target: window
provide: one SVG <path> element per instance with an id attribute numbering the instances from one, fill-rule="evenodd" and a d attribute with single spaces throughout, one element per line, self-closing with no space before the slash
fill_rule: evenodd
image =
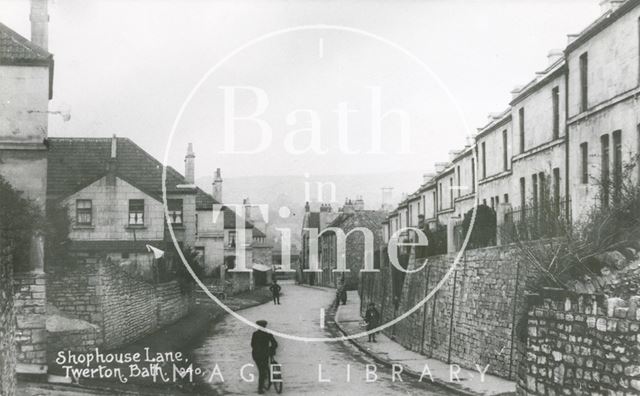
<path id="1" fill-rule="evenodd" d="M 509 203 L 509 194 L 505 193 L 503 197 L 503 202 L 505 203 Z"/>
<path id="2" fill-rule="evenodd" d="M 92 200 L 82 199 L 77 199 L 76 202 L 76 224 L 83 226 L 88 226 L 92 225 Z"/>
<path id="3" fill-rule="evenodd" d="M 508 170 L 508 143 L 507 130 L 503 130 L 502 134 L 502 138 L 503 164 L 503 170 Z"/>
<path id="4" fill-rule="evenodd" d="M 553 171 L 553 193 L 554 207 L 556 211 L 556 213 L 559 211 L 560 207 L 560 169 L 558 168 L 554 168 Z"/>
<path id="5" fill-rule="evenodd" d="M 473 157 L 471 160 L 471 186 L 472 192 L 475 192 L 475 183 L 476 185 L 475 176 L 475 160 Z"/>
<path id="6" fill-rule="evenodd" d="M 533 174 L 531 178 L 532 178 L 532 206 L 537 209 L 538 203 L 538 179 L 537 174 Z"/>
<path id="7" fill-rule="evenodd" d="M 433 217 L 436 217 L 437 209 L 437 205 L 436 192 L 434 191 L 432 192 L 433 206 Z"/>
<path id="8" fill-rule="evenodd" d="M 521 178 L 520 179 L 520 190 L 521 204 L 521 208 L 524 209 L 526 205 L 526 181 L 524 177 L 523 177 Z"/>
<path id="9" fill-rule="evenodd" d="M 166 203 L 168 204 L 169 220 L 171 224 L 178 225 L 182 225 L 183 221 L 183 203 L 181 199 L 171 199 Z"/>
<path id="10" fill-rule="evenodd" d="M 482 142 L 481 148 L 482 154 L 481 152 L 482 168 L 482 179 L 486 178 L 486 146 L 485 142 Z"/>
<path id="11" fill-rule="evenodd" d="M 442 183 L 440 183 L 439 186 L 439 207 L 441 210 L 444 206 L 443 207 L 442 188 Z"/>
<path id="12" fill-rule="evenodd" d="M 454 180 L 452 176 L 449 180 L 450 199 L 449 207 L 453 208 L 454 196 L 453 182 Z"/>
<path id="13" fill-rule="evenodd" d="M 499 196 L 496 196 L 495 199 L 496 206 L 499 205 L 500 201 L 499 200 Z"/>
<path id="14" fill-rule="evenodd" d="M 618 203 L 619 202 L 622 184 L 622 157 L 621 136 L 621 132 L 620 130 L 614 131 L 612 135 L 613 139 L 613 180 L 614 194 L 613 196 L 614 202 Z"/>
<path id="15" fill-rule="evenodd" d="M 559 100 L 559 87 L 554 87 L 552 90 L 553 124 L 552 128 L 553 132 L 553 139 L 558 139 L 559 135 L 560 125 Z"/>
<path id="16" fill-rule="evenodd" d="M 584 53 L 579 57 L 580 71 L 580 101 L 581 99 L 580 106 L 581 113 L 582 112 L 586 111 L 588 108 L 588 53 Z"/>
<path id="17" fill-rule="evenodd" d="M 234 231 L 229 231 L 228 236 L 228 246 L 233 247 L 237 246 L 236 245 L 236 232 Z"/>
<path id="18" fill-rule="evenodd" d="M 421 204 L 419 201 L 417 204 L 417 211 L 419 217 L 420 215 Z"/>
<path id="19" fill-rule="evenodd" d="M 588 142 L 584 142 L 580 144 L 581 158 L 581 183 L 583 184 L 587 184 L 588 182 L 589 175 L 588 170 Z"/>
<path id="20" fill-rule="evenodd" d="M 610 171 L 609 158 L 610 154 L 609 139 L 609 135 L 602 135 L 601 138 L 601 177 L 602 193 L 601 198 L 603 206 L 608 206 L 609 202 L 609 177 Z"/>
<path id="21" fill-rule="evenodd" d="M 546 176 L 544 173 L 540 172 L 538 175 L 539 189 L 539 196 L 540 204 L 545 206 L 548 202 L 547 197 L 548 199 L 547 190 L 546 180 Z"/>
<path id="22" fill-rule="evenodd" d="M 459 198 L 461 195 L 461 173 L 460 166 L 457 166 L 457 180 L 458 190 L 457 194 Z"/>
<path id="23" fill-rule="evenodd" d="M 524 116 L 525 118 L 525 112 L 524 108 L 520 108 L 519 111 L 519 134 L 520 140 L 519 144 L 520 148 L 520 152 L 523 153 L 525 150 L 525 121 Z"/>
<path id="24" fill-rule="evenodd" d="M 495 210 L 495 201 L 494 197 L 491 197 L 490 200 L 491 204 L 491 208 Z"/>
<path id="25" fill-rule="evenodd" d="M 144 225 L 144 200 L 140 199 L 129 200 L 129 225 Z"/>

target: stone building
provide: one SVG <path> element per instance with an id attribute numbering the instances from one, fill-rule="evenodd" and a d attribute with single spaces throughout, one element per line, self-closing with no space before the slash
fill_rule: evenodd
<path id="1" fill-rule="evenodd" d="M 318 208 L 311 209 L 311 205 L 308 201 L 305 205 L 305 212 L 302 223 L 301 240 L 302 246 L 300 254 L 300 276 L 303 282 L 312 285 L 317 284 L 318 272 L 320 272 L 319 258 L 319 246 L 317 237 L 340 213 L 334 212 L 331 204 L 320 204 Z"/>
<path id="2" fill-rule="evenodd" d="M 324 229 L 319 242 L 319 258 L 321 271 L 318 275 L 318 284 L 330 287 L 336 287 L 344 284 L 348 290 L 357 290 L 360 283 L 360 271 L 365 269 L 365 261 L 369 260 L 374 268 L 379 268 L 379 258 L 375 255 L 379 250 L 382 240 L 382 224 L 387 212 L 364 209 L 364 203 L 361 198 L 354 202 L 348 201 L 341 209 L 339 215 Z M 345 260 L 347 272 L 334 272 L 340 259 Z"/>
<path id="3" fill-rule="evenodd" d="M 162 195 L 162 164 L 129 139 L 114 137 L 110 138 L 49 138 L 48 199 L 66 206 L 72 222 L 70 231 L 71 249 L 76 252 L 100 253 L 119 265 L 147 278 L 153 276 L 154 257 L 147 245 L 165 251 L 174 249 L 167 225 Z M 195 155 L 190 144 L 185 159 L 185 176 L 168 166 L 166 187 L 168 216 L 175 237 L 181 246 L 195 248 L 207 275 L 217 271 L 223 279 L 225 271 L 234 268 L 239 255 L 244 253 L 248 269 L 252 264 L 252 243 L 265 236 L 259 230 L 254 237 L 254 226 L 243 219 L 245 214 L 238 214 L 195 185 Z M 238 282 L 238 292 L 251 287 L 250 274 L 237 275 L 246 279 Z M 219 168 L 213 190 L 221 199 L 222 182 Z M 236 229 L 236 224 L 245 221 L 243 231 Z M 244 241 L 240 242 L 238 233 L 244 235 Z"/>
<path id="4" fill-rule="evenodd" d="M 578 34 L 569 35 L 569 42 L 565 50 L 551 50 L 548 55 L 548 67 L 536 73 L 535 78 L 525 85 L 514 89 L 509 107 L 500 113 L 489 115 L 489 122 L 470 138 L 471 144 L 459 151 L 452 151 L 448 162 L 435 164 L 435 174 L 426 175 L 422 185 L 389 213 L 384 234 L 388 238 L 401 228 L 415 225 L 417 216 L 422 216 L 431 229 L 437 224 L 453 227 L 460 218 L 477 203 L 492 207 L 498 214 L 498 223 L 509 213 L 524 217 L 524 211 L 536 210 L 544 203 L 552 204 L 553 216 L 579 220 L 590 207 L 614 202 L 625 163 L 636 159 L 640 149 L 640 107 L 638 101 L 640 90 L 640 33 L 640 0 L 602 0 L 603 15 Z M 640 169 L 633 177 L 640 181 Z"/>
<path id="5" fill-rule="evenodd" d="M 47 147 L 49 102 L 53 94 L 53 56 L 47 51 L 48 41 L 48 17 L 46 0 L 32 0 L 31 5 L 31 40 L 26 39 L 0 22 L 0 175 L 27 198 L 35 202 L 44 213 L 46 200 Z M 0 394 L 13 395 L 13 372 L 38 375 L 46 373 L 45 291 L 46 285 L 44 254 L 44 236 L 33 234 L 29 262 L 15 262 L 8 254 L 6 246 L 0 246 L 0 266 L 14 266 L 15 272 L 8 268 L 0 271 L 0 281 L 3 290 L 0 300 L 2 308 L 0 324 L 4 347 L 0 349 Z M 13 271 L 13 289 L 16 293 L 12 297 L 11 278 Z M 15 336 L 15 345 L 6 345 Z"/>

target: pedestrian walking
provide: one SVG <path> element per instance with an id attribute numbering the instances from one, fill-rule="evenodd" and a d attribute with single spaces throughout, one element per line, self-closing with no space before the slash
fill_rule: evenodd
<path id="1" fill-rule="evenodd" d="M 277 284 L 277 280 L 274 278 L 272 283 L 269 288 L 272 294 L 274 305 L 280 305 L 280 298 L 281 286 Z"/>
<path id="2" fill-rule="evenodd" d="M 253 333 L 251 341 L 252 357 L 258 369 L 259 376 L 258 381 L 258 394 L 264 394 L 264 386 L 269 376 L 269 361 L 271 356 L 275 355 L 278 344 L 272 334 L 266 332 L 262 330 L 258 330 Z M 255 323 L 265 329 L 267 325 L 267 320 L 259 320 Z"/>
<path id="3" fill-rule="evenodd" d="M 365 315 L 365 321 L 367 325 L 366 329 L 369 331 L 377 327 L 380 319 L 380 315 L 378 311 L 375 307 L 375 303 L 369 303 Z M 376 342 L 376 332 L 368 334 L 368 342 Z"/>
<path id="4" fill-rule="evenodd" d="M 347 293 L 346 286 L 343 286 L 343 287 L 340 293 L 340 300 L 342 303 L 342 305 L 346 305 L 347 297 Z"/>

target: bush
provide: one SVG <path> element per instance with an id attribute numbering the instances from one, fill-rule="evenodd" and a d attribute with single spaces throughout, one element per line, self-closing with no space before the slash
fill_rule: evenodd
<path id="1" fill-rule="evenodd" d="M 471 233 L 467 247 L 471 249 L 495 245 L 496 231 L 496 214 L 493 209 L 486 205 L 480 205 L 475 208 L 476 212 L 475 221 L 471 230 Z M 462 225 L 463 233 L 463 239 L 468 234 L 474 209 L 472 209 L 465 213 Z"/>
<path id="2" fill-rule="evenodd" d="M 22 272 L 32 270 L 30 260 L 31 243 L 33 236 L 45 231 L 45 221 L 42 212 L 35 202 L 23 197 L 21 192 L 16 191 L 5 179 L 0 176 L 0 232 L 2 232 L 4 241 L 6 241 L 11 248 L 11 253 L 13 257 L 15 272 Z"/>

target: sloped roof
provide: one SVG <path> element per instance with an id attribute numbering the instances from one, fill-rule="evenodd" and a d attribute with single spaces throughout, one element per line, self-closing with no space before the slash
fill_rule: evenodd
<path id="1" fill-rule="evenodd" d="M 352 213 L 341 213 L 328 227 L 346 228 L 349 229 L 357 227 L 365 227 L 374 231 L 378 231 L 386 217 L 386 213 L 382 211 L 366 210 L 361 211 L 356 211 Z"/>
<path id="2" fill-rule="evenodd" d="M 52 55 L 48 52 L 17 33 L 5 25 L 0 22 L 0 64 L 7 65 L 40 65 L 49 66 L 52 60 Z"/>
<path id="3" fill-rule="evenodd" d="M 49 199 L 57 200 L 62 199 L 84 188 L 108 174 L 111 158 L 111 146 L 112 138 L 48 138 L 49 145 L 47 177 L 47 195 Z M 163 166 L 161 162 L 157 160 L 128 138 L 116 138 L 116 148 L 115 175 L 160 201 L 162 200 L 162 176 Z M 185 178 L 172 167 L 167 167 L 167 182 L 166 186 L 168 194 L 175 193 L 188 194 L 190 190 L 176 186 L 188 184 Z M 200 188 L 196 188 L 196 210 L 212 210 L 214 204 L 219 204 L 215 199 Z M 239 216 L 229 207 L 223 206 L 224 220 L 225 229 L 233 229 L 236 225 L 236 220 Z M 252 223 L 246 222 L 245 229 L 253 228 Z"/>
<path id="4" fill-rule="evenodd" d="M 112 138 L 48 138 L 49 143 L 47 181 L 47 193 L 49 198 L 60 199 L 74 193 L 105 176 L 108 172 L 111 160 L 111 144 Z M 115 167 L 115 175 L 151 196 L 161 200 L 162 192 L 162 177 L 163 165 L 128 138 L 116 138 L 117 143 Z M 177 189 L 178 184 L 186 184 L 184 177 L 173 168 L 167 166 L 167 193 L 185 193 L 185 189 Z"/>

